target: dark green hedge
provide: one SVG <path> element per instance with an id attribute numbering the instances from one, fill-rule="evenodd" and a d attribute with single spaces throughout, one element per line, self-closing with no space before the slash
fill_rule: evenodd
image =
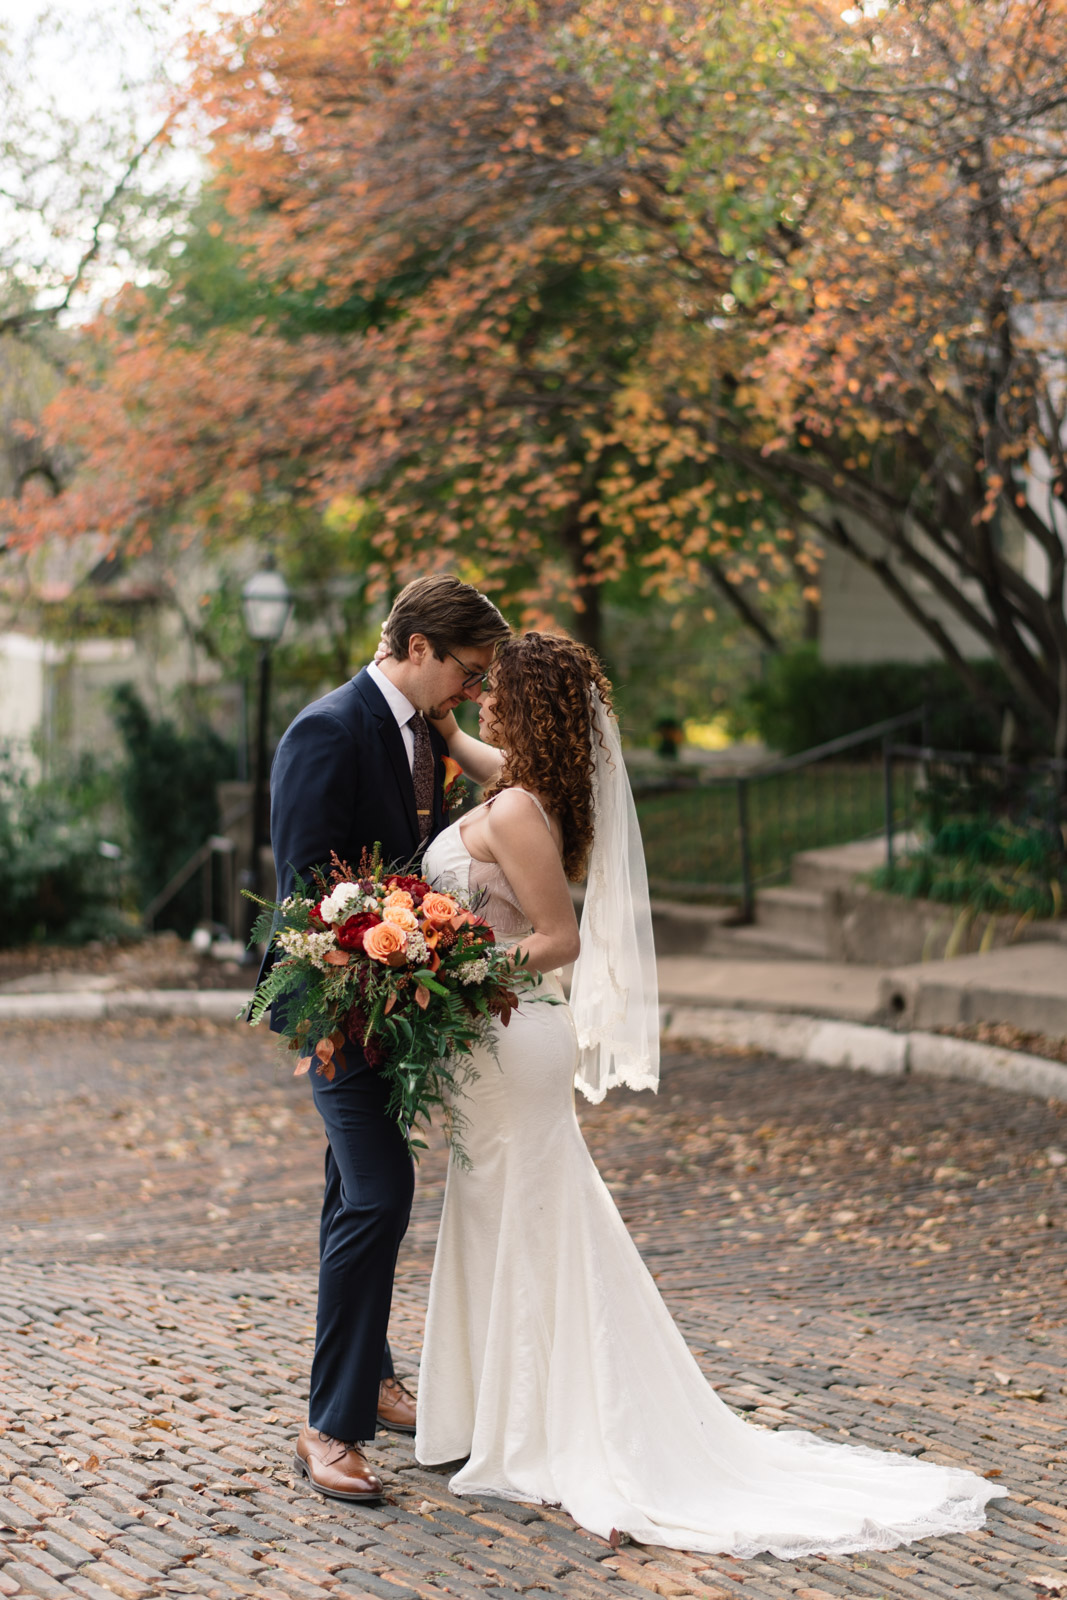
<path id="1" fill-rule="evenodd" d="M 924 789 L 916 792 L 925 844 L 891 868 L 875 873 L 875 885 L 905 896 L 968 906 L 974 913 L 1012 913 L 1045 918 L 1062 916 L 1067 902 L 1067 849 L 1064 830 L 1064 802 L 1050 774 L 1020 769 L 1009 772 L 929 771 Z"/>
<path id="2" fill-rule="evenodd" d="M 115 691 L 113 716 L 124 743 L 126 758 L 119 775 L 130 835 L 132 877 L 142 909 L 219 826 L 217 783 L 233 775 L 233 751 L 207 726 L 186 733 L 168 718 L 153 719 L 133 685 L 123 685 Z M 196 876 L 161 913 L 155 926 L 173 929 L 187 937 L 201 916 L 201 887 Z"/>
<path id="3" fill-rule="evenodd" d="M 883 663 L 867 665 L 839 665 L 822 663 L 813 644 L 768 660 L 764 679 L 747 692 L 739 717 L 747 730 L 754 731 L 773 750 L 790 755 L 926 704 L 929 708 L 928 738 L 935 748 L 995 752 L 1000 749 L 1001 719 L 972 698 L 947 663 Z M 1008 700 L 1002 669 L 990 661 L 974 662 L 974 669 L 1000 701 Z M 919 728 L 909 738 L 919 740 Z"/>
<path id="4" fill-rule="evenodd" d="M 0 948 L 45 941 L 76 943 L 130 934 L 133 926 L 121 911 L 122 885 L 119 864 L 102 854 L 98 815 L 101 784 L 88 758 L 61 776 L 33 782 L 5 745 L 0 745 Z"/>

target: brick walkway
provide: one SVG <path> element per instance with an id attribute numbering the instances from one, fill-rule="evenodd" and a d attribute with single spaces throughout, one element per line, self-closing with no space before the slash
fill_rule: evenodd
<path id="1" fill-rule="evenodd" d="M 1001 1474 L 1013 1497 L 993 1504 L 986 1530 L 883 1554 L 796 1563 L 681 1557 L 626 1544 L 616 1552 L 553 1511 L 450 1497 L 445 1477 L 415 1465 L 409 1441 L 382 1436 L 370 1452 L 389 1488 L 386 1504 L 366 1510 L 329 1505 L 292 1485 L 290 1445 L 303 1415 L 314 1303 L 314 1252 L 322 1137 L 306 1085 L 286 1077 L 268 1040 L 243 1030 L 186 1024 L 68 1030 L 49 1025 L 6 1034 L 0 1081 L 6 1112 L 0 1142 L 0 1593 L 133 1599 L 170 1594 L 265 1597 L 475 1595 L 786 1597 L 921 1597 L 993 1591 L 1009 1599 L 1067 1592 L 1065 1242 L 1064 1182 L 1067 1109 L 951 1083 L 882 1079 L 695 1052 L 672 1057 L 659 1097 L 619 1095 L 582 1114 L 589 1143 L 693 1350 L 724 1398 L 763 1424 L 795 1426 Z M 393 1325 L 402 1367 L 415 1372 L 445 1162 L 437 1146 L 423 1159 L 414 1222 L 403 1252 Z"/>

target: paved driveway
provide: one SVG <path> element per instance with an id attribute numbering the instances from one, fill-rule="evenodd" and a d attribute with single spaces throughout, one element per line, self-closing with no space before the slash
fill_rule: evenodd
<path id="1" fill-rule="evenodd" d="M 1008 1599 L 1067 1592 L 1065 1238 L 1063 1197 L 1067 1109 L 950 1082 L 886 1079 L 680 1049 L 669 1059 L 659 1097 L 619 1094 L 582 1113 L 589 1144 L 694 1351 L 723 1397 L 755 1419 L 969 1465 L 1003 1479 L 1013 1498 L 993 1504 L 986 1530 L 883 1554 L 792 1563 L 668 1555 L 628 1544 L 617 1550 L 577 1530 L 559 1512 L 450 1497 L 444 1476 L 416 1467 L 408 1441 L 380 1438 L 372 1452 L 390 1491 L 383 1507 L 350 1511 L 293 1489 L 289 1445 L 303 1415 L 313 1315 L 315 1230 L 323 1140 L 306 1082 L 292 1080 L 269 1039 L 238 1028 L 149 1024 L 73 1030 L 43 1024 L 5 1035 L 0 1074 L 0 1593 L 137 1599 L 162 1594 L 287 1596 L 548 1595 L 911 1596 L 994 1591 Z M 402 1366 L 415 1371 L 445 1165 L 438 1143 L 422 1160 L 414 1221 L 401 1260 L 393 1324 Z"/>

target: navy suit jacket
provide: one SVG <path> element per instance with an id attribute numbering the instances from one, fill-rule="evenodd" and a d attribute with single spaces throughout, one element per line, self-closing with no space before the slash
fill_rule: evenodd
<path id="1" fill-rule="evenodd" d="M 306 879 L 312 867 L 329 867 L 331 852 L 357 870 L 363 849 L 380 842 L 385 865 L 410 861 L 449 822 L 443 789 L 446 742 L 431 724 L 429 730 L 434 760 L 434 796 L 430 835 L 420 841 L 412 776 L 403 736 L 390 708 L 365 668 L 354 679 L 304 708 L 292 722 L 277 747 L 271 771 L 271 837 L 277 876 L 279 902 L 292 892 L 296 873 Z M 276 953 L 269 947 L 260 974 L 261 981 L 273 963 Z"/>

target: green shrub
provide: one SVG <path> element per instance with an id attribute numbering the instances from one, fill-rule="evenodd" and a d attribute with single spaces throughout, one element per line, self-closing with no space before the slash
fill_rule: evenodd
<path id="1" fill-rule="evenodd" d="M 1063 820 L 1063 804 L 1048 774 L 1018 771 L 1003 775 L 931 774 L 924 789 L 917 792 L 923 831 L 929 843 L 889 869 L 884 868 L 874 875 L 875 886 L 906 896 L 965 906 L 976 912 L 1009 913 L 1045 918 L 1062 915 L 1067 897 L 1067 851 Z"/>
<path id="2" fill-rule="evenodd" d="M 769 747 L 784 754 L 797 753 L 892 717 L 928 705 L 928 738 L 933 748 L 993 752 L 1000 748 L 1000 719 L 970 695 L 947 663 L 886 663 L 866 665 L 838 665 L 821 662 L 815 645 L 807 645 L 767 661 L 764 679 L 745 693 L 739 717 L 744 728 L 754 730 Z M 998 665 L 982 660 L 971 664 L 999 701 L 1007 703 L 1006 683 Z M 919 742 L 919 726 L 902 734 L 902 742 Z"/>
<path id="3" fill-rule="evenodd" d="M 98 772 L 88 762 L 61 778 L 33 784 L 6 747 L 0 750 L 0 946 L 9 947 L 45 940 L 78 943 L 130 933 L 133 927 L 121 910 L 122 880 L 118 862 L 101 853 Z"/>
<path id="4" fill-rule="evenodd" d="M 120 772 L 120 789 L 128 820 L 132 873 L 138 904 L 143 908 L 219 826 L 217 783 L 233 775 L 234 753 L 215 732 L 206 726 L 184 734 L 170 718 L 153 719 L 133 686 L 125 685 L 115 691 L 113 716 L 125 745 L 125 761 Z M 156 924 L 188 936 L 201 914 L 201 889 L 195 876 L 161 912 Z"/>

